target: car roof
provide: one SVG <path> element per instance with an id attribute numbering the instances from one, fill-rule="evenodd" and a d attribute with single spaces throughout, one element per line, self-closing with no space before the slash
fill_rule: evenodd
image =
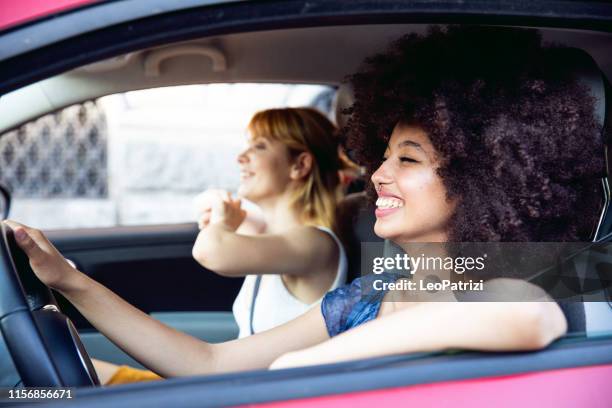
<path id="1" fill-rule="evenodd" d="M 3 96 L 0 100 L 0 132 L 6 131 L 26 121 L 72 104 L 106 95 L 141 89 L 169 86 L 210 83 L 262 82 L 281 83 L 307 83 L 340 85 L 346 76 L 357 69 L 364 58 L 384 49 L 390 41 L 406 33 L 424 33 L 429 25 L 422 24 L 369 24 L 294 28 L 246 32 L 214 36 L 138 50 L 84 66 L 22 88 Z M 609 78 L 612 74 L 612 54 L 608 53 L 612 35 L 605 33 L 558 29 L 542 29 L 544 40 L 584 49 L 592 56 Z"/>

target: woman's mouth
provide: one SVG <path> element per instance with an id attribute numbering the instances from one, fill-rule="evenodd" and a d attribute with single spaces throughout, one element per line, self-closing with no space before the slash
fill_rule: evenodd
<path id="1" fill-rule="evenodd" d="M 240 170 L 240 180 L 245 180 L 251 178 L 254 174 L 253 172 L 249 172 L 249 171 L 242 170 L 241 172 Z"/>
<path id="2" fill-rule="evenodd" d="M 400 199 L 395 197 L 386 196 L 382 196 L 377 199 L 376 203 L 376 207 L 375 213 L 376 217 L 383 217 L 392 213 L 396 211 L 404 206 L 404 202 Z"/>

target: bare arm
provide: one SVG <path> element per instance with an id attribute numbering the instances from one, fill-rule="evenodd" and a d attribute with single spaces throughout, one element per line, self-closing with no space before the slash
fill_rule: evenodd
<path id="1" fill-rule="evenodd" d="M 312 346 L 328 338 L 323 319 L 319 308 L 313 308 L 306 314 L 286 324 L 265 332 L 245 338 L 217 344 L 210 344 L 169 327 L 158 321 L 132 306 L 108 289 L 88 278 L 89 282 L 83 284 L 83 289 L 62 293 L 94 326 L 120 348 L 149 369 L 165 377 L 183 376 L 267 368 L 280 355 Z"/>
<path id="2" fill-rule="evenodd" d="M 164 325 L 126 302 L 107 288 L 71 267 L 40 231 L 9 221 L 6 223 L 13 228 L 18 243 L 28 256 L 33 270 L 44 283 L 60 292 L 101 332 L 123 350 L 151 370 L 165 377 L 203 374 L 215 372 L 265 368 L 281 354 L 311 346 L 326 339 L 327 334 L 320 310 L 315 308 L 298 319 L 269 331 L 241 340 L 212 345 Z"/>
<path id="3" fill-rule="evenodd" d="M 316 307 L 297 319 L 269 331 L 242 339 L 216 345 L 212 345 L 165 326 L 132 306 L 103 286 L 71 267 L 40 232 L 12 222 L 6 222 L 14 229 L 17 241 L 27 254 L 33 270 L 43 282 L 59 291 L 99 330 L 125 351 L 147 367 L 165 377 L 202 374 L 214 372 L 264 368 L 274 361 L 273 367 L 319 364 L 399 353 L 440 350 L 454 348 L 488 350 L 530 350 L 544 347 L 567 331 L 566 319 L 555 302 L 422 303 L 381 317 L 329 340 L 320 308 Z"/>
<path id="4" fill-rule="evenodd" d="M 79 311 L 91 324 L 120 348 L 139 362 L 151 370 L 165 377 L 189 375 L 212 371 L 210 363 L 213 357 L 213 352 L 210 345 L 184 333 L 175 330 L 152 318 L 143 312 L 129 304 L 107 288 L 82 274 L 78 280 L 73 280 L 72 288 L 60 291 Z"/>
<path id="5" fill-rule="evenodd" d="M 336 362 L 354 359 L 403 353 L 435 351 L 449 349 L 466 349 L 491 351 L 532 350 L 542 348 L 566 332 L 567 324 L 564 316 L 558 305 L 553 302 L 473 302 L 467 303 L 430 302 L 415 305 L 376 319 L 322 343 L 303 350 L 286 354 L 273 363 L 272 368 L 278 368 Z"/>
<path id="6" fill-rule="evenodd" d="M 220 223 L 212 224 L 201 230 L 194 245 L 192 253 L 195 259 L 203 266 L 225 276 L 244 276 L 248 274 L 290 274 L 297 275 L 326 270 L 326 266 L 337 263 L 338 247 L 328 234 L 313 227 L 299 227 L 291 229 L 283 234 L 264 234 L 253 236 L 237 234 L 231 229 Z"/>
<path id="7" fill-rule="evenodd" d="M 268 234 L 246 235 L 239 232 L 245 222 L 248 213 L 241 207 L 241 199 L 234 200 L 228 192 L 222 200 L 218 194 L 211 195 L 214 199 L 199 222 L 201 228 L 192 251 L 193 258 L 203 266 L 221 275 L 232 277 L 253 274 L 273 274 L 308 275 L 311 279 L 315 273 L 320 276 L 330 271 L 330 265 L 335 265 L 339 255 L 337 245 L 328 234 L 313 227 L 300 226 L 292 228 L 281 234 Z M 329 287 L 330 282 L 326 282 L 324 288 Z"/>

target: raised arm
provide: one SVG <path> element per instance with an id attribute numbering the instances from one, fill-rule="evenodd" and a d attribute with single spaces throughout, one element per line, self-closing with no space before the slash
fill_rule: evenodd
<path id="1" fill-rule="evenodd" d="M 107 288 L 70 266 L 56 249 L 40 231 L 26 227 L 11 221 L 5 221 L 14 231 L 17 242 L 28 256 L 33 270 L 42 281 L 62 294 L 102 333 L 123 350 L 151 370 L 165 377 L 203 374 L 215 372 L 265 368 L 281 354 L 311 346 L 326 339 L 327 334 L 320 311 L 317 307 L 294 321 L 261 334 L 225 343 L 212 345 L 164 325 L 126 302 Z"/>
<path id="2" fill-rule="evenodd" d="M 244 235 L 236 231 L 244 222 L 246 213 L 241 207 L 240 200 L 233 200 L 228 195 L 225 200 L 218 200 L 211 212 L 210 220 L 201 230 L 194 245 L 192 253 L 194 258 L 203 266 L 219 274 L 226 276 L 243 276 L 251 274 L 290 274 L 294 275 L 324 273 L 329 270 L 327 266 L 336 264 L 339 254 L 338 248 L 332 237 L 328 234 L 314 227 L 298 226 L 279 234 Z"/>
<path id="3" fill-rule="evenodd" d="M 326 265 L 335 264 L 339 255 L 337 246 L 328 234 L 313 227 L 297 227 L 289 230 L 282 234 L 264 234 L 253 236 L 238 234 L 224 224 L 216 223 L 208 226 L 200 231 L 193 248 L 193 256 L 203 266 L 225 276 L 244 276 L 250 274 L 289 274 L 298 275 L 323 271 Z"/>
<path id="4" fill-rule="evenodd" d="M 219 189 L 208 189 L 194 198 L 194 201 L 198 215 L 197 223 L 200 230 L 206 227 L 210 222 L 212 215 L 212 208 L 225 200 L 231 200 L 231 195 L 228 191 Z M 236 232 L 243 235 L 258 235 L 264 233 L 267 227 L 261 211 L 257 205 L 246 200 L 242 200 L 242 206 L 245 211 L 245 215 L 243 220 L 238 228 Z"/>

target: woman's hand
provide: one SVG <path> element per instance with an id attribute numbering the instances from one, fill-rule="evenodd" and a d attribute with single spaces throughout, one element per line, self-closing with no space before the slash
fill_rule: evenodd
<path id="1" fill-rule="evenodd" d="M 28 256 L 32 269 L 39 279 L 48 286 L 61 292 L 69 291 L 78 287 L 79 278 L 83 276 L 81 272 L 72 267 L 53 245 L 49 241 L 41 231 L 18 223 L 10 220 L 3 221 L 13 230 L 16 242 L 26 254 Z"/>
<path id="2" fill-rule="evenodd" d="M 211 225 L 216 224 L 221 225 L 225 228 L 231 231 L 236 231 L 245 219 L 247 214 L 247 212 L 241 208 L 241 200 L 239 199 L 234 200 L 228 192 L 225 199 L 215 204 L 211 211 L 209 222 Z"/>
<path id="3" fill-rule="evenodd" d="M 200 215 L 197 222 L 198 224 L 198 228 L 201 230 L 207 226 L 209 225 L 212 211 L 211 209 L 205 211 L 201 214 Z"/>
<path id="4" fill-rule="evenodd" d="M 206 227 L 210 222 L 212 209 L 220 203 L 227 197 L 228 193 L 227 191 L 220 189 L 208 189 L 194 198 L 194 201 L 196 208 L 198 222 L 198 226 L 200 230 Z"/>

